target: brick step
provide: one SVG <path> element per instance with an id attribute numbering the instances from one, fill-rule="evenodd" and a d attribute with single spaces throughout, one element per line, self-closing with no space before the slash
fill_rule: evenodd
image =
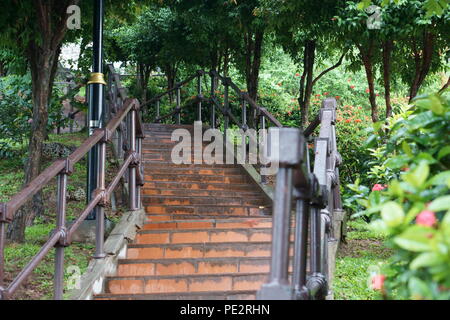
<path id="1" fill-rule="evenodd" d="M 263 208 L 252 206 L 235 206 L 231 205 L 227 206 L 223 205 L 207 205 L 185 206 L 180 206 L 172 205 L 168 206 L 162 205 L 148 205 L 144 207 L 147 214 L 157 214 L 190 215 L 207 216 L 236 216 L 240 217 L 251 216 L 256 216 L 267 215 L 268 213 L 265 207 Z"/>
<path id="2" fill-rule="evenodd" d="M 141 259 L 119 260 L 118 267 L 117 276 L 141 276 L 170 275 L 182 275 L 189 276 L 195 274 L 224 274 L 247 273 L 265 273 L 269 272 L 270 266 L 270 257 L 227 257 L 225 258 L 206 258 L 172 259 Z"/>
<path id="3" fill-rule="evenodd" d="M 236 164 L 208 164 L 204 163 L 196 164 L 193 162 L 190 164 L 176 164 L 171 161 L 161 161 L 147 160 L 144 158 L 142 162 L 145 166 L 150 166 L 153 168 L 200 168 L 205 169 L 228 168 L 236 168 L 241 169 L 240 165 Z"/>
<path id="4" fill-rule="evenodd" d="M 217 228 L 203 229 L 171 229 L 163 230 L 153 229 L 139 230 L 135 240 L 135 244 L 160 244 L 207 243 L 216 243 L 227 242 L 231 243 L 240 242 L 270 242 L 272 237 L 272 232 L 271 228 L 236 228 L 232 229 L 228 228 L 221 229 L 216 227 Z"/>
<path id="5" fill-rule="evenodd" d="M 229 291 L 240 291 L 259 290 L 263 283 L 267 282 L 268 278 L 268 273 L 244 273 L 242 274 L 226 274 L 204 275 L 192 275 L 188 277 L 176 275 L 174 276 L 157 276 L 135 277 L 112 277 L 107 279 L 106 293 L 115 294 L 130 294 L 175 293 L 204 292 Z"/>
<path id="6" fill-rule="evenodd" d="M 167 196 L 171 196 L 206 197 L 234 198 L 247 197 L 253 198 L 261 196 L 261 192 L 249 191 L 245 191 L 235 192 L 231 191 L 211 190 L 197 190 L 189 189 L 191 190 L 181 189 L 155 189 L 144 187 L 142 190 L 143 197 L 148 196 L 156 195 Z"/>
<path id="7" fill-rule="evenodd" d="M 95 296 L 95 300 L 256 300 L 256 291 L 211 291 L 206 292 L 184 293 L 172 293 L 168 294 L 160 293 L 148 294 L 130 295 L 116 294 L 118 295 L 108 294 L 104 294 Z"/>
<path id="8" fill-rule="evenodd" d="M 231 184 L 219 183 L 184 182 L 172 181 L 153 181 L 149 182 L 145 182 L 143 188 L 155 189 L 178 189 L 191 190 L 189 189 L 198 190 L 219 190 L 224 191 L 226 190 L 238 192 L 243 191 L 249 191 L 250 188 L 256 189 L 256 186 L 253 186 L 249 183 L 235 183 Z"/>
<path id="9" fill-rule="evenodd" d="M 189 222 L 183 219 L 179 220 L 161 221 L 156 222 L 152 223 L 148 223 L 144 224 L 143 228 L 148 230 L 151 229 L 188 229 L 215 228 L 223 229 L 244 228 L 251 228 L 255 227 L 262 228 L 272 228 L 272 218 L 230 218 L 228 219 L 191 219 Z M 166 223 L 170 223 L 170 225 L 163 225 Z"/>
<path id="10" fill-rule="evenodd" d="M 193 168 L 185 167 L 180 168 L 174 167 L 175 168 L 160 167 L 146 166 L 144 170 L 144 174 L 166 174 L 179 175 L 177 174 L 186 175 L 193 175 L 212 176 L 245 175 L 242 169 L 238 167 L 220 168 L 210 167 L 212 168 L 205 168 L 201 166 L 191 167 Z"/>
<path id="11" fill-rule="evenodd" d="M 171 259 L 194 258 L 209 258 L 232 257 L 270 257 L 271 251 L 271 242 L 237 242 L 233 243 L 227 242 L 209 243 L 163 244 L 135 244 L 129 245 L 127 252 L 127 259 Z M 293 247 L 289 250 L 292 256 Z"/>
<path id="12" fill-rule="evenodd" d="M 201 215 L 193 214 L 176 214 L 157 213 L 153 214 L 146 214 L 146 223 L 161 221 L 180 220 L 204 219 L 222 219 L 239 218 L 243 218 L 243 216 L 232 215 L 226 214 L 205 214 Z M 262 210 L 262 214 L 257 216 L 248 216 L 248 218 L 256 218 L 271 217 L 271 210 L 267 209 L 268 210 Z"/>
<path id="13" fill-rule="evenodd" d="M 151 205 L 167 205 L 165 206 L 173 205 L 177 206 L 184 205 L 190 206 L 197 205 L 230 206 L 256 206 L 263 205 L 265 201 L 262 197 L 248 198 L 221 198 L 199 197 L 187 197 L 165 196 L 157 195 L 159 196 L 146 196 L 142 197 L 142 201 L 144 206 Z"/>
<path id="14" fill-rule="evenodd" d="M 246 176 L 241 174 L 233 175 L 212 175 L 190 174 L 150 174 L 146 173 L 144 176 L 144 182 L 166 181 L 189 182 L 215 183 L 225 183 L 229 184 L 233 183 L 242 184 L 248 182 L 250 182 L 250 178 Z"/>

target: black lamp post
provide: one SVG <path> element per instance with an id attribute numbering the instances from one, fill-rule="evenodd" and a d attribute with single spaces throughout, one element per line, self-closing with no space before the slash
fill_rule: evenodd
<path id="1" fill-rule="evenodd" d="M 88 116 L 89 136 L 93 133 L 96 128 L 102 128 L 104 117 L 103 113 L 104 99 L 104 87 L 106 83 L 104 79 L 103 68 L 103 31 L 104 9 L 104 0 L 94 0 L 93 49 L 93 67 L 89 82 L 89 107 Z M 91 149 L 88 156 L 87 185 L 87 201 L 89 202 L 92 196 L 92 192 L 97 188 L 98 180 L 98 169 L 99 165 L 98 146 L 96 146 Z M 96 220 L 96 211 L 95 209 L 88 215 L 87 220 Z"/>

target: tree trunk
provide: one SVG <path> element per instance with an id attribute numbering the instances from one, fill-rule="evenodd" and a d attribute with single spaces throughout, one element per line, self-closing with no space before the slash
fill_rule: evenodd
<path id="1" fill-rule="evenodd" d="M 264 31 L 258 31 L 254 32 L 246 32 L 244 35 L 244 39 L 246 46 L 246 64 L 245 68 L 246 74 L 246 84 L 248 93 L 250 98 L 256 102 L 257 102 L 258 89 L 259 83 L 259 75 L 261 63 L 262 48 L 264 35 Z M 248 124 L 250 128 L 254 128 L 256 122 L 254 109 L 251 114 L 248 118 Z"/>
<path id="2" fill-rule="evenodd" d="M 165 68 L 165 71 L 167 79 L 167 84 L 168 90 L 172 89 L 175 87 L 176 77 L 176 66 L 173 64 L 167 64 Z M 169 99 L 170 103 L 173 103 L 174 99 L 174 93 L 172 92 L 170 92 L 168 96 L 169 96 Z"/>
<path id="3" fill-rule="evenodd" d="M 67 29 L 66 23 L 67 19 L 66 9 L 69 4 L 77 4 L 78 0 L 56 1 L 37 0 L 33 2 L 37 16 L 37 34 L 31 38 L 27 50 L 27 55 L 30 65 L 32 81 L 33 115 L 32 131 L 29 142 L 27 162 L 25 166 L 25 184 L 27 184 L 37 177 L 41 171 L 42 157 L 42 145 L 47 135 L 46 131 L 48 118 L 48 107 L 53 87 L 53 83 L 56 72 L 58 59 L 60 53 L 61 45 Z M 42 212 L 42 198 L 39 192 L 33 198 L 32 202 L 24 205 L 16 214 L 8 229 L 7 235 L 12 241 L 23 242 L 25 233 L 25 227 L 32 224 L 35 217 Z"/>
<path id="4" fill-rule="evenodd" d="M 374 80 L 373 63 L 372 59 L 373 55 L 374 42 L 372 38 L 368 44 L 366 51 L 362 45 L 357 45 L 359 49 L 362 61 L 364 65 L 365 70 L 368 83 L 369 93 L 369 99 L 371 107 L 371 114 L 373 123 L 379 121 L 378 108 L 376 102 L 376 97 L 375 93 Z"/>
<path id="5" fill-rule="evenodd" d="M 383 74 L 384 88 L 385 92 L 384 94 L 386 106 L 386 118 L 392 117 L 392 108 L 390 95 L 391 85 L 390 83 L 391 79 L 390 73 L 391 71 L 391 55 L 393 47 L 393 40 L 386 40 L 383 44 Z"/>
<path id="6" fill-rule="evenodd" d="M 409 102 L 417 95 L 419 90 L 425 79 L 430 69 L 433 55 L 435 35 L 428 31 L 424 31 L 422 44 L 422 48 L 418 50 L 415 39 L 412 43 L 415 60 L 415 74 L 412 82 L 410 88 L 410 95 Z"/>
<path id="7" fill-rule="evenodd" d="M 304 127 L 309 120 L 309 113 L 310 101 L 314 83 L 313 76 L 314 67 L 315 59 L 315 52 L 316 44 L 315 40 L 306 40 L 305 43 L 304 48 L 303 67 L 304 71 L 301 77 L 299 90 L 300 92 L 299 99 L 299 104 L 301 112 L 301 127 Z"/>

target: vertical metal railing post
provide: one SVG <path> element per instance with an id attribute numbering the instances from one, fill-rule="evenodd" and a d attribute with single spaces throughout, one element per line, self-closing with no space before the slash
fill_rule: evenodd
<path id="1" fill-rule="evenodd" d="M 267 300 L 288 300 L 292 298 L 292 288 L 289 283 L 288 275 L 289 265 L 290 222 L 291 207 L 293 190 L 293 172 L 295 167 L 299 165 L 303 156 L 304 139 L 303 139 L 299 129 L 293 128 L 274 128 L 269 135 L 271 140 L 275 140 L 273 130 L 278 130 L 278 141 L 271 141 L 271 143 L 278 143 L 279 147 L 278 153 L 278 157 L 271 155 L 271 161 L 278 161 L 279 167 L 273 205 L 272 244 L 270 278 L 268 283 L 263 285 L 261 289 L 258 293 L 258 299 Z"/>
<path id="2" fill-rule="evenodd" d="M 97 213 L 96 236 L 96 249 L 95 253 L 94 258 L 99 259 L 106 257 L 104 250 L 104 244 L 105 222 L 105 205 L 104 200 L 96 206 Z M 99 162 L 98 185 L 97 192 L 104 192 L 106 187 L 105 185 L 106 169 L 106 141 L 107 137 L 104 136 L 101 142 L 99 142 Z"/>
<path id="3" fill-rule="evenodd" d="M 227 131 L 229 127 L 229 114 L 230 110 L 229 97 L 229 78 L 225 78 L 224 89 L 224 108 L 225 112 L 224 119 L 224 138 L 225 146 L 228 142 Z"/>
<path id="4" fill-rule="evenodd" d="M 215 83 L 216 85 L 215 77 L 213 72 L 210 72 L 211 80 L 211 99 L 213 99 L 215 98 L 216 90 Z M 212 100 L 211 103 L 211 110 L 210 125 L 212 129 L 215 129 L 215 105 Z"/>
<path id="5" fill-rule="evenodd" d="M 197 91 L 199 100 L 198 105 L 198 121 L 202 122 L 202 85 L 201 80 L 202 82 L 202 77 L 201 72 L 198 76 L 197 83 Z"/>
<path id="6" fill-rule="evenodd" d="M 244 131 L 248 129 L 247 122 L 247 103 L 243 97 L 242 97 L 241 101 L 242 109 L 242 123 L 243 129 Z"/>
<path id="7" fill-rule="evenodd" d="M 5 260 L 4 254 L 6 237 L 6 222 L 1 221 L 0 224 L 0 299 L 2 299 L 1 292 L 1 291 L 4 286 L 5 270 L 4 266 Z"/>
<path id="8" fill-rule="evenodd" d="M 307 241 L 308 235 L 309 205 L 309 200 L 304 197 L 306 195 L 301 191 L 299 197 L 296 201 L 296 217 L 294 253 L 293 277 L 294 299 L 307 299 L 308 297 L 306 286 L 307 264 Z"/>
<path id="9" fill-rule="evenodd" d="M 160 112 L 160 101 L 159 98 L 156 102 L 156 116 L 157 122 L 159 122 Z"/>
<path id="10" fill-rule="evenodd" d="M 264 115 L 260 112 L 260 130 L 263 132 L 260 132 L 259 136 L 265 135 L 267 138 L 267 135 L 265 131 L 266 129 L 266 120 Z M 261 182 L 262 184 L 266 184 L 267 182 L 267 176 L 261 174 Z M 267 140 L 264 145 L 259 144 L 259 148 L 262 148 L 267 147 Z M 263 168 L 266 166 L 263 164 L 261 164 L 261 168 Z M 262 152 L 266 153 L 266 150 L 262 150 Z M 260 149 L 260 153 L 261 155 L 261 151 Z"/>
<path id="11" fill-rule="evenodd" d="M 129 200 L 130 210 L 136 210 L 137 206 L 136 205 L 136 164 L 131 164 L 129 168 Z M 136 109 L 134 106 L 130 112 L 129 133 L 130 151 L 129 149 L 130 154 L 134 154 L 136 157 L 135 151 L 136 153 Z"/>
<path id="12" fill-rule="evenodd" d="M 181 124 L 181 87 L 179 86 L 178 85 L 176 95 L 176 99 L 177 117 L 177 123 L 178 125 Z"/>
<path id="13" fill-rule="evenodd" d="M 140 176 L 141 177 L 143 177 L 142 166 L 141 162 L 142 158 L 142 137 L 138 137 L 137 140 L 136 150 L 137 156 L 139 160 L 139 163 L 136 170 L 139 170 Z M 136 207 L 137 209 L 141 209 L 141 193 L 142 187 L 140 183 L 136 188 Z"/>
<path id="14" fill-rule="evenodd" d="M 66 224 L 66 203 L 67 181 L 67 172 L 63 172 L 58 175 L 57 181 L 57 215 L 56 228 L 57 232 L 65 232 Z M 54 300 L 63 300 L 64 282 L 64 251 L 65 247 L 63 243 L 56 244 L 55 257 L 55 263 L 54 286 Z"/>

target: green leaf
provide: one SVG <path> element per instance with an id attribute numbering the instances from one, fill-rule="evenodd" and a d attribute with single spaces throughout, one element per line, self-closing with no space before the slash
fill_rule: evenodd
<path id="1" fill-rule="evenodd" d="M 446 146 L 440 150 L 438 154 L 437 159 L 439 160 L 446 156 L 450 154 L 450 146 Z"/>
<path id="2" fill-rule="evenodd" d="M 400 247 L 406 250 L 414 252 L 422 252 L 431 250 L 430 241 L 430 236 L 432 236 L 436 233 L 434 229 L 415 225 L 410 227 L 400 235 L 394 238 L 394 242 Z"/>
<path id="3" fill-rule="evenodd" d="M 410 269 L 413 270 L 417 270 L 418 268 L 427 267 L 433 266 L 443 262 L 443 260 L 437 253 L 433 252 L 426 252 L 422 253 L 413 260 L 410 265 Z"/>
<path id="4" fill-rule="evenodd" d="M 446 195 L 448 196 L 442 196 L 434 200 L 429 204 L 428 209 L 432 211 L 438 211 L 449 210 L 450 208 L 450 195 Z"/>
<path id="5" fill-rule="evenodd" d="M 383 220 L 379 219 L 377 220 L 371 221 L 369 225 L 368 224 L 368 229 L 378 234 L 383 235 L 387 235 L 388 233 L 388 228 L 386 224 Z"/>
<path id="6" fill-rule="evenodd" d="M 442 185 L 446 185 L 448 180 L 449 178 L 450 180 L 450 171 L 444 171 L 434 176 L 427 182 L 427 186 L 434 185 L 432 186 Z"/>
<path id="7" fill-rule="evenodd" d="M 428 164 L 424 161 L 421 161 L 418 167 L 413 171 L 403 176 L 403 180 L 407 182 L 413 186 L 417 188 L 423 188 L 426 180 L 429 174 L 429 168 Z"/>
<path id="8" fill-rule="evenodd" d="M 411 294 L 410 298 L 415 300 L 420 299 L 422 299 L 431 298 L 432 296 L 431 290 L 425 282 L 416 277 L 411 277 L 409 280 L 408 284 L 408 288 Z"/>
<path id="9" fill-rule="evenodd" d="M 395 227 L 403 223 L 403 222 L 405 215 L 402 207 L 398 204 L 395 202 L 391 201 L 386 203 L 382 206 L 381 212 L 381 216 L 386 225 L 390 227 Z"/>
<path id="10" fill-rule="evenodd" d="M 410 157 L 414 156 L 413 155 L 412 151 L 409 145 L 406 141 L 403 141 L 402 144 L 402 148 L 405 153 Z"/>

